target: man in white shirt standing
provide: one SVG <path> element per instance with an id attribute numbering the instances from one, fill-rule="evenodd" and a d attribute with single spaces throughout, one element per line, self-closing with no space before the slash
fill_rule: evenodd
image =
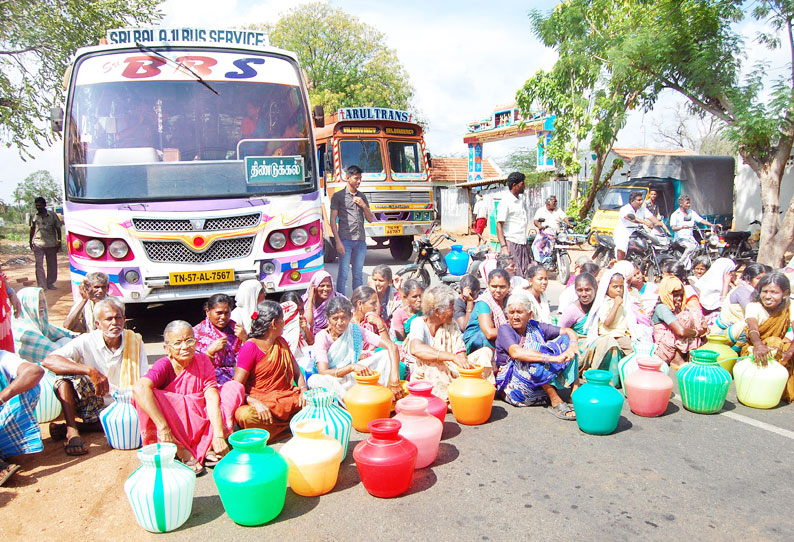
<path id="1" fill-rule="evenodd" d="M 712 226 L 712 224 L 706 220 L 696 212 L 690 209 L 692 203 L 688 195 L 682 195 L 678 198 L 679 208 L 670 215 L 670 226 L 674 233 L 674 240 L 685 246 L 685 250 L 679 261 L 689 268 L 689 264 L 691 256 L 698 248 L 698 242 L 694 239 L 693 228 L 696 223 Z"/>
<path id="2" fill-rule="evenodd" d="M 148 371 L 148 362 L 141 337 L 130 330 L 124 330 L 124 304 L 114 297 L 107 297 L 94 304 L 94 317 L 98 329 L 80 335 L 45 358 L 41 364 L 60 377 L 55 382 L 56 397 L 62 404 L 66 425 L 51 424 L 50 433 L 54 440 L 66 438 L 65 451 L 66 455 L 83 455 L 88 452 L 86 444 L 80 437 L 76 417 L 82 418 L 84 430 L 99 430 L 99 412 L 112 401 L 110 391 L 130 388 Z"/>
<path id="3" fill-rule="evenodd" d="M 496 216 L 496 227 L 498 240 L 501 245 L 501 253 L 510 254 L 514 257 L 517 275 L 524 277 L 532 262 L 529 248 L 527 244 L 527 232 L 528 220 L 526 211 L 520 198 L 524 191 L 525 175 L 519 172 L 513 172 L 508 175 L 507 182 L 508 193 L 503 197 L 498 206 Z"/>
<path id="4" fill-rule="evenodd" d="M 661 221 L 651 215 L 643 204 L 644 199 L 644 195 L 642 191 L 632 191 L 629 196 L 629 203 L 620 208 L 618 218 L 613 237 L 616 245 L 616 256 L 617 260 L 621 260 L 625 259 L 628 247 L 629 239 L 632 233 L 643 225 L 651 228 L 657 225 L 662 225 Z"/>

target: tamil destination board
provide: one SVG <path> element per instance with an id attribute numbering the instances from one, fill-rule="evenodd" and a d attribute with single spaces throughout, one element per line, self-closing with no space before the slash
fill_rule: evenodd
<path id="1" fill-rule="evenodd" d="M 303 181 L 304 177 L 304 166 L 303 157 L 297 156 L 257 157 L 247 156 L 245 160 L 246 164 L 246 168 L 247 184 L 254 184 L 289 183 L 299 183 Z"/>

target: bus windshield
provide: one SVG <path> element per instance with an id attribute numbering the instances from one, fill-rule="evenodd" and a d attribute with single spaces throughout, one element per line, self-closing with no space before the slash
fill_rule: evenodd
<path id="1" fill-rule="evenodd" d="M 296 65 L 284 58 L 249 52 L 189 51 L 164 50 L 157 52 L 148 50 L 99 54 L 83 58 L 74 66 L 74 81 L 66 115 L 67 175 L 66 195 L 69 200 L 136 201 L 237 197 L 305 192 L 315 189 L 308 109 L 302 94 Z"/>
<path id="2" fill-rule="evenodd" d="M 389 159 L 391 170 L 393 174 L 402 174 L 401 177 L 408 178 L 420 178 L 424 168 L 424 164 L 423 159 L 418 142 L 388 141 L 388 147 Z"/>
<path id="3" fill-rule="evenodd" d="M 346 178 L 345 169 L 350 166 L 355 165 L 362 169 L 362 180 L 385 180 L 385 170 L 384 170 L 380 144 L 378 140 L 341 140 L 339 146 L 340 150 L 343 178 Z"/>

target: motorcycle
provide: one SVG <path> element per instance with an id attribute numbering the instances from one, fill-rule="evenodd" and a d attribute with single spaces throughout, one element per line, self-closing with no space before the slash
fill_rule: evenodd
<path id="1" fill-rule="evenodd" d="M 595 233 L 596 248 L 593 257 L 593 261 L 600 267 L 605 266 L 610 261 L 616 258 L 616 247 L 613 238 L 606 234 L 601 234 Z"/>
<path id="2" fill-rule="evenodd" d="M 687 257 L 685 261 L 681 261 L 687 248 L 686 245 L 678 241 L 674 241 L 670 247 L 672 256 L 683 263 L 688 272 L 691 270 L 693 260 L 701 256 L 707 257 L 709 261 L 713 261 L 720 257 L 720 252 L 726 243 L 720 239 L 721 227 L 718 223 L 710 227 L 710 229 L 696 228 L 693 229 L 693 236 L 699 247 Z"/>
<path id="3" fill-rule="evenodd" d="M 663 233 L 656 231 L 650 233 L 643 229 L 637 229 L 631 234 L 625 259 L 631 262 L 647 276 L 650 281 L 655 274 L 661 276 L 661 261 L 672 257 L 670 240 Z M 597 244 L 593 259 L 596 264 L 603 267 L 616 257 L 616 248 L 613 238 L 606 234 L 596 234 L 595 239 Z"/>
<path id="4" fill-rule="evenodd" d="M 719 256 L 732 259 L 738 264 L 746 264 L 756 261 L 758 254 L 758 249 L 751 246 L 749 240 L 752 234 L 748 231 L 726 231 L 720 236 L 720 240 L 724 242 L 724 246 Z M 754 220 L 751 225 L 760 225 L 760 221 Z"/>
<path id="5" fill-rule="evenodd" d="M 443 284 L 457 285 L 462 275 L 454 275 L 449 273 L 446 261 L 438 247 L 443 240 L 456 241 L 454 237 L 446 233 L 434 234 L 437 224 L 433 224 L 430 230 L 425 234 L 412 242 L 413 252 L 416 256 L 416 261 L 403 267 L 396 274 L 403 280 L 414 279 L 419 281 L 426 288 L 430 287 L 431 281 L 429 267 L 433 272 Z M 488 249 L 487 245 L 483 245 L 474 249 L 469 250 L 470 261 L 467 273 L 478 275 L 480 266 L 485 259 Z"/>
<path id="6" fill-rule="evenodd" d="M 556 272 L 559 282 L 566 285 L 571 275 L 570 265 L 569 247 L 579 246 L 587 240 L 585 235 L 576 234 L 571 228 L 567 227 L 556 235 L 545 227 L 540 230 L 532 244 L 532 250 L 534 259 L 549 271 Z M 541 217 L 538 221 L 542 224 L 546 220 Z"/>

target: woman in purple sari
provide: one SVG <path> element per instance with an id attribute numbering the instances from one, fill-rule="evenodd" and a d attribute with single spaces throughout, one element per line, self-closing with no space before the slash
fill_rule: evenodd
<path id="1" fill-rule="evenodd" d="M 207 355 L 215 368 L 216 381 L 220 386 L 233 379 L 239 350 L 248 338 L 243 326 L 230 319 L 232 300 L 227 294 L 213 294 L 205 304 L 205 310 L 206 318 L 193 328 L 196 341 L 196 351 Z"/>
<path id="2" fill-rule="evenodd" d="M 328 321 L 325 312 L 328 301 L 332 298 L 343 295 L 336 292 L 331 275 L 323 270 L 315 272 L 310 282 L 306 293 L 302 298 L 305 304 L 304 311 L 308 324 L 311 328 L 312 333 L 316 335 L 322 330 L 328 327 Z"/>

